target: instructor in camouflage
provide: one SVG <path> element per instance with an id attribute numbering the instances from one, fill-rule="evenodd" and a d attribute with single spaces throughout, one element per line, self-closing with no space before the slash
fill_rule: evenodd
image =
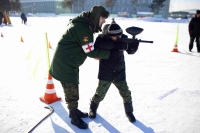
<path id="1" fill-rule="evenodd" d="M 84 122 L 81 118 L 88 117 L 88 113 L 83 112 L 78 109 L 79 91 L 79 67 L 83 64 L 87 57 L 105 59 L 109 58 L 110 54 L 110 50 L 105 50 L 95 49 L 94 46 L 93 34 L 101 31 L 102 24 L 106 22 L 105 20 L 109 17 L 109 13 L 104 7 L 100 6 L 93 6 L 90 11 L 85 11 L 76 17 L 71 20 L 69 27 L 64 34 L 61 39 L 58 43 L 51 65 L 49 73 L 54 78 L 60 81 L 62 85 L 65 95 L 65 100 L 68 106 L 69 112 L 69 116 L 71 119 L 71 123 L 79 128 L 84 129 L 88 128 L 88 124 Z"/>

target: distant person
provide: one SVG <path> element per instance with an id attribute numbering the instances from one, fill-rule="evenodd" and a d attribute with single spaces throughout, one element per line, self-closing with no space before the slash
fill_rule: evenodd
<path id="1" fill-rule="evenodd" d="M 0 11 L 0 26 L 2 24 L 3 18 L 3 13 L 4 12 Z"/>
<path id="2" fill-rule="evenodd" d="M 127 51 L 128 54 L 133 54 L 138 50 L 139 42 L 135 42 L 130 45 L 131 44 L 125 44 L 117 41 L 118 38 L 127 38 L 127 36 L 123 34 L 121 27 L 117 24 L 115 22 L 113 18 L 113 22 L 109 25 L 108 24 L 104 26 L 102 34 L 99 35 L 96 39 L 94 46 L 98 49 L 110 50 L 110 57 L 107 59 L 100 59 L 99 62 L 99 70 L 98 77 L 99 81 L 98 86 L 95 93 L 92 98 L 90 106 L 89 115 L 90 118 L 96 118 L 96 115 L 97 109 L 100 103 L 104 98 L 105 97 L 107 92 L 111 85 L 112 84 L 114 84 L 118 90 L 122 98 L 125 111 L 125 113 L 130 122 L 135 122 L 136 120 L 133 114 L 133 109 L 131 91 L 130 91 L 126 81 L 126 72 L 125 68 L 124 51 Z M 112 106 L 111 104 L 109 109 L 107 107 L 107 110 L 112 110 Z M 125 47 L 123 47 L 119 48 L 120 45 Z"/>
<path id="3" fill-rule="evenodd" d="M 2 24 L 3 20 L 3 16 L 4 16 L 2 11 L 0 11 L 0 26 Z"/>
<path id="4" fill-rule="evenodd" d="M 3 22 L 6 26 L 8 22 L 7 20 L 7 16 L 6 11 L 4 11 L 3 16 Z"/>
<path id="5" fill-rule="evenodd" d="M 23 11 L 21 14 L 22 24 L 26 24 L 27 20 L 27 18 L 24 13 Z"/>
<path id="6" fill-rule="evenodd" d="M 107 59 L 110 55 L 110 50 L 100 50 L 94 48 L 94 33 L 98 33 L 101 29 L 102 25 L 108 17 L 109 13 L 104 7 L 100 6 L 93 6 L 90 11 L 84 11 L 79 15 L 71 20 L 69 24 L 69 27 L 63 35 L 59 42 L 55 51 L 54 56 L 52 60 L 50 70 L 49 72 L 52 77 L 58 80 L 61 84 L 65 95 L 65 99 L 67 106 L 69 110 L 69 116 L 71 119 L 71 123 L 81 129 L 85 129 L 88 128 L 88 124 L 84 122 L 81 118 L 88 117 L 88 113 L 82 111 L 78 109 L 79 93 L 79 68 L 85 61 L 87 57 L 94 58 L 98 58 Z M 93 77 L 85 77 L 89 79 Z"/>
<path id="7" fill-rule="evenodd" d="M 191 52 L 193 48 L 193 44 L 195 39 L 196 41 L 197 52 L 200 52 L 200 10 L 197 10 L 196 13 L 195 17 L 193 17 L 189 23 L 189 27 L 188 25 L 190 38 L 189 47 L 189 51 Z"/>

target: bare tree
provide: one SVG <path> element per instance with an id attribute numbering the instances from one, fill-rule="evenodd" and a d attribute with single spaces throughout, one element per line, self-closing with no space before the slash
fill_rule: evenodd
<path id="1" fill-rule="evenodd" d="M 147 7 L 151 8 L 152 12 L 154 12 L 156 14 L 160 13 L 159 12 L 162 8 L 163 6 L 164 8 L 164 2 L 167 0 L 153 0 L 152 4 L 149 6 Z"/>
<path id="2" fill-rule="evenodd" d="M 11 10 L 15 12 L 15 11 L 19 12 L 17 11 L 21 11 L 21 4 L 19 0 L 11 0 L 10 5 Z"/>
<path id="3" fill-rule="evenodd" d="M 80 0 L 82 9 L 83 12 L 84 10 L 84 6 L 85 0 Z"/>
<path id="4" fill-rule="evenodd" d="M 0 10 L 3 11 L 9 11 L 10 9 L 10 1 L 8 0 L 0 0 Z"/>
<path id="5" fill-rule="evenodd" d="M 115 4 L 116 0 L 106 0 L 105 4 L 108 8 L 109 6 L 111 10 L 110 11 L 112 14 L 112 9 L 114 5 L 114 2 Z"/>
<path id="6" fill-rule="evenodd" d="M 133 10 L 136 15 L 137 11 L 138 0 L 131 0 L 131 1 L 133 5 Z"/>
<path id="7" fill-rule="evenodd" d="M 61 2 L 62 8 L 66 9 L 68 6 L 71 6 L 72 2 L 71 0 L 64 0 Z"/>
<path id="8" fill-rule="evenodd" d="M 68 6 L 70 9 L 72 14 L 72 8 L 74 1 L 75 0 L 64 0 L 61 2 L 62 8 L 66 9 Z"/>
<path id="9" fill-rule="evenodd" d="M 80 2 L 80 5 L 78 5 L 82 7 L 82 10 L 84 10 L 84 4 L 85 0 L 64 0 L 61 2 L 62 8 L 67 9 L 65 8 L 69 7 L 71 11 L 72 14 L 73 12 L 73 6 L 76 4 L 74 3 Z"/>

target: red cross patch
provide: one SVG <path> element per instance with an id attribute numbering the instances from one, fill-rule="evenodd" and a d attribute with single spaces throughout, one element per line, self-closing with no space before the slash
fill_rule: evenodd
<path id="1" fill-rule="evenodd" d="M 82 46 L 83 49 L 85 53 L 88 53 L 94 50 L 94 47 L 92 42 L 91 42 L 89 43 L 88 43 Z"/>

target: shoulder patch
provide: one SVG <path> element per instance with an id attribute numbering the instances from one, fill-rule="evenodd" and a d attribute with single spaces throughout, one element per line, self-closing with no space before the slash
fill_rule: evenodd
<path id="1" fill-rule="evenodd" d="M 86 36 L 84 36 L 83 41 L 83 42 L 87 43 L 85 42 L 88 42 L 88 37 Z"/>

